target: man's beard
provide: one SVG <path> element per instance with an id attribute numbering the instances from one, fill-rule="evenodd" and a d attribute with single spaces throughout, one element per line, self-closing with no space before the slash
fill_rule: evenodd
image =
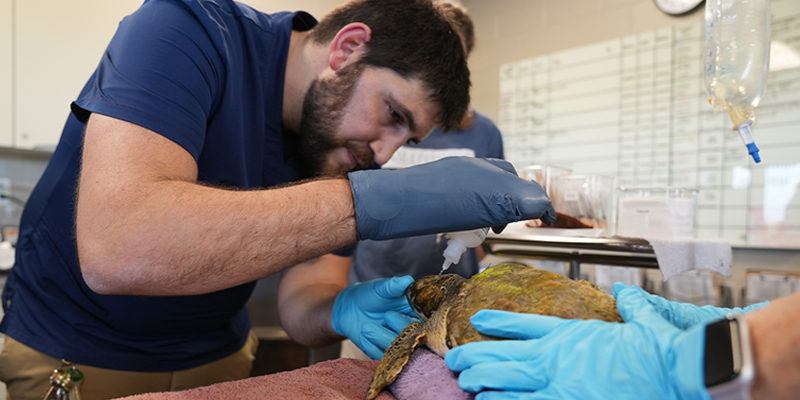
<path id="1" fill-rule="evenodd" d="M 304 100 L 299 130 L 300 144 L 299 150 L 308 172 L 313 176 L 342 174 L 349 172 L 339 165 L 330 165 L 328 157 L 332 151 L 343 147 L 349 149 L 355 156 L 362 167 L 372 164 L 374 159 L 374 154 L 370 151 L 356 146 L 336 137 L 336 133 L 341 124 L 344 114 L 344 110 L 352 97 L 354 89 L 364 69 L 363 64 L 355 63 L 344 68 L 331 78 L 325 80 L 315 79 L 306 93 Z"/>

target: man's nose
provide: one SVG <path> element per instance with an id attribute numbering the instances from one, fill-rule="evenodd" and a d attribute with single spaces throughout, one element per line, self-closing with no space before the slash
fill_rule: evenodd
<path id="1" fill-rule="evenodd" d="M 371 142 L 370 146 L 375 156 L 375 162 L 381 165 L 387 163 L 392 156 L 406 141 L 405 135 L 400 135 L 395 132 L 384 132 L 379 138 Z"/>

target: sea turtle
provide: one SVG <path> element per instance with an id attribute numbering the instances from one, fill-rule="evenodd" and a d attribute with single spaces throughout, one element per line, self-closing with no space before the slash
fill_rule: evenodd
<path id="1" fill-rule="evenodd" d="M 410 323 L 397 337 L 385 353 L 376 371 L 367 394 L 368 399 L 374 399 L 383 388 L 391 384 L 401 372 L 416 347 L 423 344 L 442 357 L 452 348 L 469 342 L 498 339 L 477 332 L 468 319 L 480 309 L 492 309 L 557 316 L 572 319 L 597 319 L 614 322 L 623 322 L 616 309 L 616 300 L 601 289 L 586 281 L 576 281 L 554 273 L 516 263 L 505 263 L 490 268 L 468 279 L 455 274 L 433 275 L 421 278 L 408 287 L 406 295 L 415 312 L 423 321 Z"/>

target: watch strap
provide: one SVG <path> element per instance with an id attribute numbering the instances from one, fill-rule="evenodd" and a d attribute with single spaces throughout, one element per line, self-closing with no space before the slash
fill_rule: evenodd
<path id="1" fill-rule="evenodd" d="M 709 394 L 713 400 L 751 400 L 750 390 L 755 374 L 749 335 L 749 328 L 745 320 L 739 316 L 729 315 L 727 318 L 710 324 L 706 327 L 706 342 L 704 362 L 705 366 L 706 384 Z M 726 377 L 720 381 L 718 377 L 720 373 Z M 719 358 L 723 360 L 722 367 L 718 364 Z M 711 377 L 717 374 L 717 378 Z M 721 348 L 720 344 L 725 344 Z M 718 368 L 723 368 L 720 372 Z"/>

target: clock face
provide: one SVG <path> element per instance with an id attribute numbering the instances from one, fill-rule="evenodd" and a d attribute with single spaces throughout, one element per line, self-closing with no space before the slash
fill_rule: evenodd
<path id="1" fill-rule="evenodd" d="M 671 15 L 678 15 L 686 13 L 695 9 L 699 5 L 704 1 L 702 0 L 654 0 L 657 7 L 664 12 Z"/>

